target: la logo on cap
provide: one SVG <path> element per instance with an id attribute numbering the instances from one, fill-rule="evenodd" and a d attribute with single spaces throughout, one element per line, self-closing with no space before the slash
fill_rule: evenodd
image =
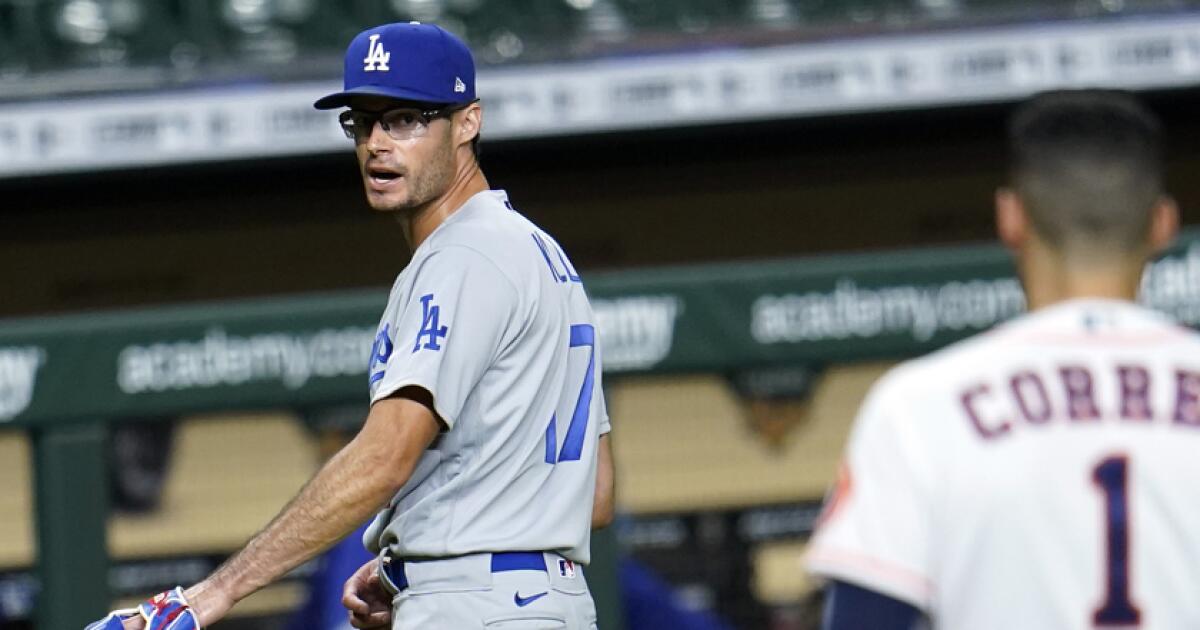
<path id="1" fill-rule="evenodd" d="M 374 71 L 378 70 L 385 71 L 389 70 L 388 63 L 390 59 L 390 52 L 385 51 L 381 42 L 379 42 L 380 34 L 369 35 L 370 42 L 367 56 L 364 60 L 364 71 Z"/>

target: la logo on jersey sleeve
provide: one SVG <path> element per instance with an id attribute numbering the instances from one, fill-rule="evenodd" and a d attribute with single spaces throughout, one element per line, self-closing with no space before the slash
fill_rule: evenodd
<path id="1" fill-rule="evenodd" d="M 368 369 L 369 383 L 372 386 L 383 378 L 386 372 L 387 365 L 393 351 L 393 344 L 390 332 L 390 324 L 385 324 L 378 332 L 373 345 Z"/>
<path id="2" fill-rule="evenodd" d="M 440 312 L 440 306 L 434 304 L 434 294 L 421 295 L 420 301 L 422 308 L 422 323 L 414 344 L 412 352 L 416 353 L 422 350 L 440 351 L 442 347 L 440 341 L 446 337 L 449 331 L 448 326 L 439 324 Z"/>

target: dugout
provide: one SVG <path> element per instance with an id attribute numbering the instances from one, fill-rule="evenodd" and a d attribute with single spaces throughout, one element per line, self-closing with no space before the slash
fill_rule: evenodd
<path id="1" fill-rule="evenodd" d="M 772 550 L 753 567 L 718 562 L 711 570 L 731 579 L 756 581 L 758 597 L 794 597 L 799 585 L 786 583 L 832 472 L 857 398 L 889 360 L 924 352 L 1020 313 L 1025 303 L 1005 253 L 996 246 L 967 246 L 882 253 L 588 274 L 607 360 L 606 375 L 614 423 L 623 545 L 650 558 L 660 555 L 710 564 L 724 545 L 742 545 L 750 555 Z M 189 529 L 204 512 L 231 519 L 237 506 L 210 492 L 205 505 L 167 502 L 164 514 L 108 519 L 104 440 L 110 422 L 126 418 L 168 417 L 232 410 L 325 409 L 361 399 L 365 365 L 384 292 L 374 290 L 299 297 L 4 321 L 0 334 L 0 419 L 31 436 L 29 454 L 7 443 L 5 463 L 31 462 L 31 491 L 6 492 L 3 559 L 36 562 L 42 590 L 37 626 L 46 630 L 76 628 L 108 609 L 123 574 L 164 570 L 157 561 L 188 546 Z M 1193 326 L 1200 323 L 1200 235 L 1193 231 L 1147 272 L 1142 300 Z M 260 416 L 263 425 L 241 424 L 203 447 L 211 469 L 239 453 L 270 451 L 259 442 L 289 450 L 267 426 L 280 420 Z M 792 422 L 791 435 L 760 442 L 737 430 L 738 397 L 750 400 L 749 418 Z M 608 628 L 619 627 L 614 567 L 601 560 L 590 575 Z M 600 557 L 611 561 L 617 544 L 612 531 L 596 539 Z M 34 504 L 36 535 L 19 522 Z M 37 555 L 21 545 L 35 538 Z M 795 384 L 822 378 L 815 387 Z"/>
<path id="2" fill-rule="evenodd" d="M 613 342 L 607 380 L 621 467 L 622 544 L 673 582 L 697 606 L 711 605 L 748 628 L 765 621 L 761 604 L 791 606 L 804 587 L 793 570 L 859 397 L 889 362 L 940 346 L 1016 311 L 1017 288 L 1000 248 L 945 244 L 992 240 L 991 192 L 1003 176 L 1002 131 L 1007 105 L 980 106 L 818 118 L 484 144 L 483 165 L 493 186 L 508 189 L 519 208 L 558 237 L 602 304 Z M 220 449 L 238 473 L 254 440 L 281 440 L 294 455 L 269 462 L 287 473 L 279 484 L 248 485 L 251 510 L 235 520 L 261 525 L 312 470 L 308 439 L 293 421 L 301 414 L 362 400 L 362 381 L 347 358 L 347 374 L 307 377 L 298 389 L 272 378 L 232 387 L 172 388 L 151 378 L 120 388 L 117 359 L 126 348 L 178 343 L 210 348 L 252 335 L 312 336 L 324 329 L 373 328 L 388 285 L 407 258 L 397 227 L 365 209 L 350 154 L 0 180 L 0 284 L 7 290 L 0 317 L 85 310 L 65 317 L 0 320 L 0 411 L 8 408 L 0 448 L 6 503 L 0 560 L 0 601 L 27 602 L 35 559 L 44 561 L 48 603 L 79 595 L 90 607 L 69 620 L 45 620 L 46 628 L 75 628 L 109 606 L 101 589 L 78 594 L 78 585 L 108 568 L 118 585 L 136 571 L 203 570 L 252 532 L 230 528 L 204 549 L 188 541 L 191 516 L 113 519 L 106 539 L 94 525 L 103 519 L 104 451 L 108 422 L 133 418 L 193 417 L 178 437 L 182 466 L 201 476 L 203 461 L 186 455 Z M 1190 115 L 1199 94 L 1185 89 L 1146 95 L 1168 126 L 1168 183 L 1190 225 L 1200 224 L 1200 125 Z M 1152 303 L 1195 326 L 1200 260 L 1193 231 L 1152 277 Z M 952 314 L 953 326 L 935 327 L 928 315 L 892 330 L 871 321 L 890 303 L 890 315 L 945 291 L 947 300 L 976 300 L 984 315 Z M 220 490 L 198 486 L 188 497 L 216 501 Z M 34 552 L 35 542 L 67 539 L 73 545 Z M 33 526 L 34 502 L 40 515 L 71 514 Z M 814 313 L 827 313 L 821 326 L 797 324 Z M 186 305 L 117 311 L 111 308 L 173 303 Z M 229 430 L 247 437 L 232 444 Z"/>
<path id="3" fill-rule="evenodd" d="M 484 166 L 494 186 L 508 188 L 521 209 L 558 236 L 585 276 L 613 340 L 606 379 L 617 431 L 622 519 L 621 544 L 672 582 L 695 606 L 711 606 L 748 628 L 764 622 L 765 607 L 792 607 L 805 587 L 794 568 L 860 395 L 891 361 L 931 349 L 988 325 L 1017 308 L 1017 287 L 999 247 L 943 247 L 944 243 L 991 240 L 990 193 L 1001 177 L 1003 105 L 975 107 L 562 139 L 485 144 Z M 254 335 L 312 338 L 321 330 L 373 329 L 387 287 L 407 256 L 394 225 L 363 208 L 350 155 L 5 180 L 0 274 L 10 292 L 0 307 L 3 316 L 83 309 L 91 313 L 0 322 L 6 437 L 0 443 L 5 483 L 5 549 L 0 549 L 0 602 L 28 601 L 35 559 L 42 560 L 48 604 L 80 596 L 91 608 L 47 607 L 71 619 L 46 619 L 37 627 L 75 628 L 110 603 L 102 589 L 78 593 L 78 584 L 109 570 L 110 583 L 136 587 L 135 573 L 201 572 L 253 532 L 229 527 L 202 547 L 190 541 L 193 516 L 176 513 L 163 520 L 117 516 L 102 536 L 105 440 L 112 420 L 190 417 L 177 439 L 180 469 L 203 476 L 204 453 L 219 449 L 229 470 L 244 474 L 255 440 L 280 440 L 292 456 L 269 460 L 283 474 L 277 484 L 246 482 L 248 511 L 228 521 L 262 524 L 312 470 L 309 440 L 294 421 L 299 415 L 362 400 L 361 361 L 347 360 L 347 374 L 308 377 L 296 388 L 270 378 L 235 386 L 182 388 L 139 376 L 130 358 L 125 393 L 118 378 L 121 352 L 166 343 L 212 348 Z M 1197 223 L 1200 183 L 1188 176 L 1200 159 L 1200 127 L 1185 116 L 1196 95 L 1176 92 L 1150 95 L 1169 127 L 1170 188 L 1179 196 L 1187 223 Z M 932 329 L 929 316 L 889 330 L 861 316 L 842 328 L 830 323 L 854 309 L 898 309 L 944 291 L 948 300 L 982 300 L 984 314 Z M 1193 233 L 1153 278 L 1155 304 L 1195 325 L 1200 256 Z M 193 483 L 187 500 L 217 501 L 221 490 Z M 824 253 L 865 249 L 876 253 L 794 258 L 795 252 Z M 192 305 L 113 311 L 110 307 L 175 302 Z M 821 328 L 796 324 L 820 312 L 833 313 Z M 72 546 L 35 550 L 35 541 L 73 540 Z M 40 515 L 71 514 L 33 525 L 34 502 Z"/>

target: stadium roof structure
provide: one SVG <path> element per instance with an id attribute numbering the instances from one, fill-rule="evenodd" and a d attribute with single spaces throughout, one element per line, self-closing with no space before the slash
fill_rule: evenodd
<path id="1" fill-rule="evenodd" d="M 480 62 L 479 93 L 488 110 L 488 140 L 587 134 L 1010 101 L 1050 87 L 1103 86 L 1138 90 L 1189 88 L 1200 84 L 1200 3 L 1192 0 L 1122 0 L 1019 2 L 1000 0 L 470 0 L 225 0 L 209 2 L 131 0 L 0 0 L 0 177 L 335 152 L 346 148 L 333 114 L 311 111 L 311 101 L 339 86 L 343 45 L 364 26 L 407 19 L 438 21 L 467 38 Z"/>

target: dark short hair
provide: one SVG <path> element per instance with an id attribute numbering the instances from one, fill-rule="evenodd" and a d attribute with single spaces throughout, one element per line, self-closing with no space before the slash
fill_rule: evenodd
<path id="1" fill-rule="evenodd" d="M 1157 118 L 1129 93 L 1096 89 L 1043 92 L 1020 106 L 1011 118 L 1009 128 L 1011 184 L 1024 205 L 1035 230 L 1050 245 L 1069 252 L 1082 248 L 1117 247 L 1126 252 L 1143 242 L 1150 223 L 1151 210 L 1163 194 L 1162 128 Z"/>

